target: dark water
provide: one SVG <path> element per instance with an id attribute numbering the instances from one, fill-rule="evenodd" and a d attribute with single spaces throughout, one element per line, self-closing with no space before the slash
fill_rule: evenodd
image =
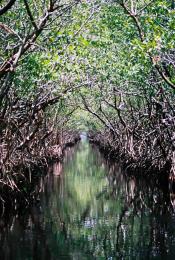
<path id="1" fill-rule="evenodd" d="M 67 150 L 64 165 L 55 164 L 52 170 L 43 181 L 42 179 L 39 187 L 41 200 L 38 205 L 32 208 L 24 214 L 0 219 L 0 259 L 16 260 L 35 259 L 67 259 L 79 260 L 106 259 L 175 259 L 175 217 L 172 211 L 168 196 L 154 184 L 146 185 L 143 180 L 137 180 L 132 177 L 128 177 L 121 173 L 121 169 L 117 164 L 107 163 L 95 148 L 93 148 L 85 141 L 78 146 Z"/>

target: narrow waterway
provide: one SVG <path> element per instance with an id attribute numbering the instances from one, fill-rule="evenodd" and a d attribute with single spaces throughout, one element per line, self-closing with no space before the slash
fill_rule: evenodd
<path id="1" fill-rule="evenodd" d="M 0 219 L 0 260 L 23 260 L 28 259 L 41 260 L 71 259 L 75 260 L 94 259 L 164 259 L 175 259 L 175 217 L 172 211 L 168 198 L 162 190 L 155 184 L 147 184 L 142 180 L 137 180 L 133 177 L 128 177 L 121 172 L 121 168 L 117 164 L 106 162 L 95 147 L 93 147 L 85 140 L 75 147 L 67 149 L 63 165 L 56 163 L 45 178 L 41 182 L 38 188 L 40 189 L 40 200 L 38 204 L 25 213 Z"/>

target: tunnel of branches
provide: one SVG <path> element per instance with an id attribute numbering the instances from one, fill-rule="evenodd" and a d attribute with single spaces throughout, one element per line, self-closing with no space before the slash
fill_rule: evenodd
<path id="1" fill-rule="evenodd" d="M 159 177 L 163 175 L 169 180 L 172 188 L 175 174 L 175 70 L 175 51 L 174 47 L 175 35 L 174 1 L 150 0 L 143 1 L 125 0 L 83 0 L 48 0 L 42 1 L 10 0 L 0 2 L 0 152 L 0 184 L 1 194 L 0 199 L 2 203 L 12 194 L 18 194 L 26 181 L 28 186 L 23 192 L 30 190 L 36 177 L 36 168 L 41 170 L 48 165 L 49 161 L 62 158 L 66 147 L 75 144 L 80 138 L 80 133 L 86 132 L 90 142 L 95 143 L 108 156 L 119 162 L 132 172 L 142 174 Z"/>

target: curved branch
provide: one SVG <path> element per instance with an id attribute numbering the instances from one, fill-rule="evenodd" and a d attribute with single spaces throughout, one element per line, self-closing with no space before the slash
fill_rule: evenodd
<path id="1" fill-rule="evenodd" d="M 3 15 L 5 13 L 12 7 L 16 0 L 10 0 L 5 6 L 0 9 L 0 15 Z"/>
<path id="2" fill-rule="evenodd" d="M 83 95 L 81 93 L 80 95 L 82 99 L 83 103 L 83 104 L 86 110 L 91 114 L 97 118 L 98 118 L 101 123 L 114 134 L 114 133 L 117 134 L 116 130 L 114 129 L 109 121 L 107 122 L 98 114 L 90 108 L 85 99 Z"/>
<path id="3" fill-rule="evenodd" d="M 138 31 L 139 36 L 142 43 L 143 43 L 145 39 L 145 35 L 143 30 L 141 26 L 141 24 L 136 14 L 132 13 L 127 7 L 125 2 L 123 0 L 121 4 L 120 2 L 120 5 L 124 10 L 133 20 L 135 24 Z M 154 59 L 151 53 L 149 51 L 147 52 L 152 63 L 155 67 L 157 71 L 162 78 L 171 88 L 175 90 L 175 85 L 171 80 L 170 78 L 166 76 L 166 75 L 159 65 L 156 63 L 155 65 Z"/>

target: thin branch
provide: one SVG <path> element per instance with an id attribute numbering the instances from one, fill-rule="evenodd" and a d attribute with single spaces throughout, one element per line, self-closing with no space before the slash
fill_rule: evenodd
<path id="1" fill-rule="evenodd" d="M 132 18 L 138 30 L 139 36 L 141 40 L 142 44 L 143 43 L 145 39 L 145 35 L 143 31 L 140 23 L 138 17 L 129 10 L 126 5 L 124 1 L 123 0 L 121 4 L 120 2 L 120 4 L 128 15 Z M 159 74 L 163 79 L 171 88 L 175 90 L 175 85 L 165 74 L 161 68 L 158 64 L 155 64 L 154 59 L 150 52 L 148 50 L 148 54 L 150 59 L 152 63 L 155 67 Z"/>
<path id="2" fill-rule="evenodd" d="M 141 8 L 137 14 L 139 14 L 143 11 L 149 6 L 153 3 L 154 3 L 155 0 L 151 0 L 150 2 L 145 5 L 145 6 Z"/>
<path id="3" fill-rule="evenodd" d="M 36 24 L 33 16 L 28 3 L 27 0 L 24 0 L 24 2 L 26 9 L 28 15 L 30 19 L 32 24 L 36 31 L 38 31 L 38 29 L 37 24 Z"/>

